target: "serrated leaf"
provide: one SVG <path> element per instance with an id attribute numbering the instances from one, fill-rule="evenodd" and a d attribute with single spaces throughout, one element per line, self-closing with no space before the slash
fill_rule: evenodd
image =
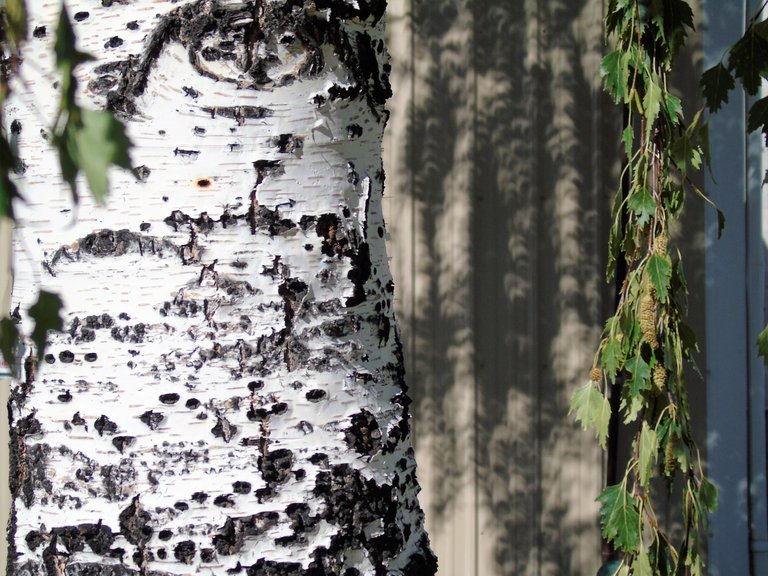
<path id="1" fill-rule="evenodd" d="M 699 490 L 699 499 L 702 505 L 707 511 L 711 513 L 715 512 L 718 506 L 718 492 L 716 487 L 705 477 L 703 477 L 701 483 Z"/>
<path id="2" fill-rule="evenodd" d="M 108 169 L 112 164 L 129 170 L 131 166 L 128 152 L 131 145 L 129 140 L 125 133 L 125 128 L 110 112 L 81 109 L 82 126 L 75 134 L 75 140 L 77 147 L 77 157 L 80 167 L 84 172 L 95 200 L 99 203 L 103 203 L 108 193 Z"/>
<path id="3" fill-rule="evenodd" d="M 628 91 L 629 71 L 629 54 L 620 50 L 615 50 L 606 55 L 601 62 L 600 73 L 605 91 L 612 97 L 616 104 L 627 98 Z"/>
<path id="4" fill-rule="evenodd" d="M 633 126 L 630 124 L 628 124 L 623 131 L 622 136 L 622 140 L 624 144 L 626 157 L 629 159 L 632 157 L 632 148 L 634 140 L 634 135 Z"/>
<path id="5" fill-rule="evenodd" d="M 612 378 L 623 368 L 625 358 L 623 348 L 620 341 L 616 337 L 612 338 L 609 338 L 601 354 L 601 365 L 608 375 Z"/>
<path id="6" fill-rule="evenodd" d="M 768 69 L 768 41 L 755 32 L 754 26 L 750 26 L 742 38 L 731 47 L 729 54 L 729 68 L 740 81 L 746 92 L 753 96 L 757 94 L 761 84 L 761 71 Z"/>
<path id="7" fill-rule="evenodd" d="M 639 549 L 639 513 L 633 497 L 623 488 L 625 487 L 621 484 L 606 487 L 597 499 L 601 505 L 600 510 L 602 534 L 609 542 L 613 542 L 615 546 L 626 552 L 634 552 Z"/>
<path id="8" fill-rule="evenodd" d="M 768 97 L 764 97 L 756 101 L 750 108 L 748 114 L 747 131 L 752 132 L 758 129 L 762 129 L 763 133 L 768 133 Z"/>
<path id="9" fill-rule="evenodd" d="M 734 78 L 730 72 L 722 63 L 718 64 L 705 71 L 701 77 L 700 84 L 707 107 L 711 112 L 715 112 L 721 108 L 723 104 L 728 103 L 729 93 L 735 86 Z"/>
<path id="10" fill-rule="evenodd" d="M 666 106 L 670 119 L 674 122 L 677 120 L 682 119 L 683 116 L 682 103 L 680 98 L 668 92 L 666 95 Z"/>
<path id="11" fill-rule="evenodd" d="M 589 381 L 575 392 L 571 400 L 569 414 L 574 413 L 577 421 L 581 422 L 582 428 L 586 430 L 593 427 L 601 446 L 605 449 L 611 412 L 610 404 L 608 400 L 600 391 L 595 382 Z"/>
<path id="12" fill-rule="evenodd" d="M 672 269 L 671 261 L 668 256 L 655 253 L 650 257 L 646 266 L 646 270 L 650 281 L 655 290 L 657 300 L 662 303 L 667 301 L 668 295 L 668 289 L 671 277 Z"/>
<path id="13" fill-rule="evenodd" d="M 686 132 L 674 139 L 670 147 L 671 158 L 679 170 L 685 175 L 689 166 L 697 170 L 701 167 L 702 153 L 698 146 L 694 145 L 688 132 Z"/>
<path id="14" fill-rule="evenodd" d="M 658 78 L 655 73 L 650 77 L 646 77 L 645 93 L 643 99 L 643 104 L 646 120 L 646 132 L 650 134 L 654 122 L 658 116 L 661 108 L 662 96 L 663 98 L 662 90 L 658 82 Z"/>
<path id="15" fill-rule="evenodd" d="M 653 573 L 648 555 L 644 550 L 640 550 L 632 563 L 632 572 L 633 576 L 653 576 Z"/>
<path id="16" fill-rule="evenodd" d="M 764 362 L 768 367 L 768 326 L 766 326 L 760 334 L 758 338 L 758 355 L 763 357 Z"/>
<path id="17" fill-rule="evenodd" d="M 63 322 L 60 316 L 60 312 L 63 306 L 61 298 L 56 294 L 42 290 L 38 294 L 37 302 L 30 308 L 28 312 L 35 324 L 31 337 L 36 346 L 38 363 L 43 356 L 47 345 L 47 335 L 49 331 L 61 331 L 63 328 Z"/>
<path id="18" fill-rule="evenodd" d="M 649 482 L 653 475 L 657 460 L 659 445 L 658 438 L 656 432 L 649 426 L 647 422 L 643 422 L 639 440 L 639 461 L 638 465 L 640 482 L 644 487 L 648 488 Z"/>
<path id="19" fill-rule="evenodd" d="M 19 333 L 15 323 L 11 318 L 5 317 L 0 320 L 0 351 L 11 371 L 14 372 L 16 360 L 15 356 L 16 352 L 16 348 L 19 338 Z"/>
<path id="20" fill-rule="evenodd" d="M 627 207 L 637 216 L 637 223 L 639 227 L 643 228 L 656 213 L 657 205 L 652 195 L 646 187 L 641 187 L 633 190 L 630 194 L 627 200 Z"/>

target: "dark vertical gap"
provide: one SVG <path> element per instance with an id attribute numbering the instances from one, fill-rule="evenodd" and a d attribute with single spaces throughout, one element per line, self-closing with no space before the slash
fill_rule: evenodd
<path id="1" fill-rule="evenodd" d="M 615 485 L 618 481 L 619 414 L 620 406 L 620 394 L 623 383 L 623 377 L 620 373 L 610 387 L 610 395 L 609 399 L 611 410 L 606 450 L 607 454 L 606 461 L 606 486 Z M 630 187 L 630 175 L 627 169 L 628 162 L 625 151 L 622 155 L 622 165 L 621 192 L 622 196 L 621 221 L 621 231 L 623 236 L 626 229 L 628 218 L 625 201 L 629 193 Z M 621 297 L 621 290 L 628 273 L 626 260 L 620 252 L 615 263 L 614 276 L 615 289 L 614 294 L 614 313 L 618 308 Z M 614 558 L 616 551 L 603 537 L 601 532 L 602 550 L 602 558 L 604 563 Z M 629 110 L 626 104 L 623 108 L 622 125 L 624 128 L 629 121 Z"/>

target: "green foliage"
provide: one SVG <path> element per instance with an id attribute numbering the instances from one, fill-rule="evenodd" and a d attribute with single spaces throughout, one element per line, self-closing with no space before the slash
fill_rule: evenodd
<path id="1" fill-rule="evenodd" d="M 581 422 L 583 429 L 594 428 L 601 446 L 605 447 L 611 410 L 609 402 L 605 396 L 599 390 L 594 381 L 590 381 L 576 391 L 572 398 L 571 402 L 570 413 L 575 413 L 576 420 Z"/>
<path id="2" fill-rule="evenodd" d="M 578 389 L 570 406 L 583 427 L 594 427 L 602 446 L 609 418 L 601 409 L 609 403 L 604 392 L 614 386 L 619 396 L 619 416 L 634 435 L 631 454 L 622 478 L 599 495 L 602 536 L 624 555 L 618 574 L 642 576 L 697 574 L 703 569 L 699 540 L 705 536 L 706 514 L 716 507 L 716 492 L 703 473 L 691 429 L 684 370 L 696 349 L 696 339 L 684 322 L 687 288 L 679 255 L 670 250 L 670 224 L 680 214 L 687 192 L 706 198 L 690 179 L 690 173 L 701 169 L 706 159 L 707 132 L 699 110 L 686 125 L 682 100 L 668 89 L 668 75 L 694 21 L 689 4 L 682 0 L 609 0 L 605 18 L 606 30 L 613 43 L 600 68 L 605 91 L 629 112 L 620 139 L 627 158 L 623 177 L 629 182 L 626 190 L 618 190 L 613 206 L 609 245 L 609 281 L 613 276 L 613 267 L 620 257 L 627 263 L 627 277 L 621 280 L 619 303 L 613 317 L 607 320 L 592 371 L 601 377 Z M 662 479 L 668 483 L 683 482 L 682 539 L 675 545 L 656 519 L 654 483 Z M 721 107 L 736 76 L 755 72 L 744 57 L 730 66 L 721 65 L 707 72 L 702 83 L 709 107 Z M 753 47 L 766 41 L 761 37 L 752 40 Z"/>
<path id="3" fill-rule="evenodd" d="M 601 505 L 600 509 L 601 523 L 603 534 L 609 542 L 613 542 L 617 547 L 627 552 L 634 552 L 638 550 L 640 538 L 640 518 L 637 504 L 633 496 L 627 491 L 624 483 L 606 487 L 597 499 Z"/>
<path id="4" fill-rule="evenodd" d="M 766 326 L 761 333 L 758 338 L 758 355 L 763 357 L 764 362 L 768 367 L 768 326 Z"/>
<path id="5" fill-rule="evenodd" d="M 62 6 L 56 33 L 54 52 L 60 79 L 61 94 L 58 113 L 51 130 L 54 137 L 52 143 L 59 157 L 62 175 L 71 188 L 74 202 L 78 201 L 76 178 L 83 172 L 96 203 L 104 203 L 108 193 L 108 169 L 113 166 L 130 169 L 129 151 L 131 146 L 123 125 L 110 113 L 83 108 L 76 102 L 77 84 L 75 73 L 76 66 L 93 58 L 76 49 L 76 37 L 65 8 Z M 14 218 L 13 201 L 21 197 L 11 176 L 21 163 L 6 129 L 5 102 L 11 91 L 13 76 L 21 73 L 21 49 L 28 36 L 27 12 L 25 0 L 5 0 L 0 11 L 0 45 L 6 57 L 0 67 L 0 217 Z M 35 324 L 30 337 L 36 348 L 38 361 L 44 353 L 48 332 L 62 330 L 62 321 L 59 315 L 62 305 L 58 296 L 41 290 L 36 303 L 27 312 Z M 12 366 L 15 362 L 16 342 L 23 337 L 13 320 L 7 317 L 0 320 L 0 347 L 7 362 Z"/>
<path id="6" fill-rule="evenodd" d="M 108 193 L 108 168 L 113 165 L 127 169 L 131 168 L 129 154 L 130 142 L 125 133 L 124 127 L 111 113 L 84 109 L 76 104 L 77 80 L 73 72 L 77 65 L 89 61 L 92 57 L 77 50 L 75 36 L 65 7 L 62 7 L 58 24 L 55 51 L 57 66 L 61 76 L 61 103 L 54 143 L 58 147 L 62 176 L 70 186 L 75 204 L 79 199 L 76 180 L 80 170 L 84 172 L 92 194 L 97 203 L 103 203 Z"/>

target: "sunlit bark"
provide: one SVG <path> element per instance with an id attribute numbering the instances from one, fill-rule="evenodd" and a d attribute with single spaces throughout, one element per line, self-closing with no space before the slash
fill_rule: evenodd
<path id="1" fill-rule="evenodd" d="M 81 49 L 98 59 L 79 70 L 84 105 L 110 108 L 126 120 L 133 143 L 134 173 L 111 173 L 112 193 L 106 208 L 94 207 L 86 194 L 74 209 L 46 137 L 57 105 L 52 47 L 59 6 L 54 2 L 33 9 L 21 80 L 7 118 L 17 121 L 19 148 L 26 169 L 18 184 L 28 204 L 19 207 L 14 297 L 23 317 L 40 287 L 62 295 L 66 333 L 52 336 L 44 361 L 35 370 L 31 361 L 11 397 L 13 514 L 8 574 L 70 574 L 427 575 L 435 572 L 418 502 L 401 355 L 395 322 L 381 206 L 384 183 L 380 149 L 389 92 L 387 55 L 382 38 L 384 0 L 162 1 L 105 1 L 100 4 L 68 1 Z"/>

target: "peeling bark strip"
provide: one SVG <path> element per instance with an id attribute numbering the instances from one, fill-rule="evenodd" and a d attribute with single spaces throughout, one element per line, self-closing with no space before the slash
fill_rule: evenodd
<path id="1" fill-rule="evenodd" d="M 15 101 L 9 106 L 25 129 L 19 136 L 20 153 L 29 169 L 17 178 L 28 204 L 17 206 L 20 238 L 14 299 L 26 311 L 40 287 L 60 293 L 65 303 L 65 332 L 51 337 L 43 363 L 25 362 L 27 378 L 15 386 L 10 402 L 13 506 L 8 574 L 16 576 L 238 574 L 245 576 L 429 576 L 436 571 L 418 502 L 401 355 L 392 305 L 392 284 L 383 240 L 381 142 L 390 90 L 382 27 L 384 0 L 230 0 L 102 2 L 68 1 L 81 48 L 99 58 L 84 71 L 82 98 L 123 115 L 134 143 L 134 173 L 111 173 L 113 192 L 106 209 L 97 209 L 85 199 L 74 222 L 53 155 L 40 135 L 41 117 L 54 113 L 57 96 L 49 85 L 57 3 L 30 2 L 33 36 L 25 50 L 42 71 L 29 102 Z"/>

